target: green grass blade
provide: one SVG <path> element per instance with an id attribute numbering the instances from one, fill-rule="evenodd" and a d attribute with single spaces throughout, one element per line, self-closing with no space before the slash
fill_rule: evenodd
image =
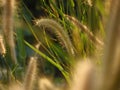
<path id="1" fill-rule="evenodd" d="M 70 79 L 69 78 L 68 72 L 64 70 L 62 66 L 59 64 L 55 62 L 50 58 L 48 56 L 41 52 L 37 49 L 28 43 L 29 42 L 24 41 L 24 43 L 37 53 L 40 55 L 53 65 L 60 70 L 63 75 L 69 84 Z"/>

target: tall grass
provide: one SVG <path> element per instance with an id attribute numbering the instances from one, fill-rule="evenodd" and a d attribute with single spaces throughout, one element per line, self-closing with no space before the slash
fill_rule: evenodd
<path id="1" fill-rule="evenodd" d="M 4 2 L 5 4 L 4 5 L 3 20 L 3 32 L 6 43 L 6 46 L 8 46 L 8 51 L 11 51 L 9 52 L 11 55 L 11 60 L 13 60 L 13 61 L 16 65 L 17 61 L 15 49 L 14 38 L 13 33 L 14 23 L 14 19 L 15 5 L 15 1 L 13 0 L 5 0 Z"/>
<path id="2" fill-rule="evenodd" d="M 16 49 L 19 52 L 15 53 L 15 50 L 10 50 L 12 55 L 14 54 L 14 58 L 13 60 L 18 62 L 18 65 L 14 67 L 9 67 L 13 70 L 13 74 L 17 74 L 15 73 L 19 71 L 19 68 L 23 69 L 25 69 L 25 58 L 30 56 L 27 56 L 26 57 L 27 53 L 24 48 L 28 46 L 41 56 L 49 62 L 59 70 L 62 72 L 63 75 L 66 79 L 71 76 L 69 76 L 68 71 L 70 74 L 70 70 L 74 64 L 73 62 L 78 56 L 82 58 L 84 57 L 93 55 L 93 53 L 95 49 L 95 45 L 94 41 L 99 43 L 100 44 L 99 40 L 92 34 L 91 34 L 93 29 L 90 28 L 89 22 L 90 16 L 87 16 L 89 11 L 91 13 L 93 12 L 90 10 L 86 9 L 89 7 L 90 8 L 95 8 L 93 11 L 97 13 L 96 7 L 95 6 L 93 2 L 88 2 L 79 0 L 77 1 L 70 0 L 69 2 L 65 1 L 52 1 L 54 0 L 47 1 L 41 0 L 37 2 L 41 5 L 39 8 L 43 9 L 44 13 L 42 14 L 46 14 L 46 17 L 51 19 L 41 19 L 37 21 L 35 17 L 29 9 L 24 3 L 24 2 L 21 3 L 23 7 L 22 10 L 18 9 L 21 16 L 25 22 L 22 23 L 26 23 L 26 26 L 25 26 L 21 24 L 16 25 L 16 29 L 17 29 L 15 33 L 16 41 Z M 24 38 L 23 34 L 24 32 L 28 34 L 33 35 L 38 44 L 40 44 L 40 47 L 36 49 L 31 45 L 27 42 L 23 40 Z M 13 5 L 8 9 L 12 9 L 11 10 L 5 9 L 7 13 L 8 12 L 10 11 L 11 15 L 7 15 L 9 16 L 5 15 L 8 18 L 5 18 L 4 22 L 8 21 L 6 19 L 9 18 L 10 17 L 10 22 L 14 20 L 13 16 L 18 13 L 13 12 L 15 11 Z M 8 25 L 3 27 L 11 26 L 10 27 L 11 29 L 9 33 L 12 33 L 9 35 L 7 33 L 6 37 L 8 37 L 9 36 L 11 41 L 10 40 L 9 44 L 13 44 L 14 40 L 13 33 L 13 24 L 11 23 L 11 25 L 5 24 Z M 37 23 L 37 25 L 32 25 L 32 19 L 34 19 Z M 48 27 L 43 31 L 41 30 L 45 28 L 38 28 L 39 25 L 42 25 L 42 27 Z M 99 24 L 95 23 L 93 24 L 98 24 L 93 27 L 99 28 Z M 86 29 L 85 25 L 88 25 L 89 30 L 85 31 Z M 99 17 L 94 14 L 96 19 L 96 21 Z M 43 51 L 37 50 L 41 47 Z M 12 48 L 15 49 L 15 45 L 12 45 Z M 19 22 L 23 21 L 15 19 Z M 26 31 L 21 29 L 29 29 Z M 17 59 L 15 60 L 16 55 L 15 54 L 17 54 Z M 72 19 L 69 18 L 74 17 L 74 20 Z M 8 43 L 7 39 L 6 38 L 6 43 Z M 80 6 L 76 4 L 80 3 Z M 8 59 L 9 54 L 6 58 Z M 53 30 L 48 30 L 51 28 Z M 10 53 L 8 49 L 8 54 Z M 54 35 L 54 33 L 56 34 L 58 35 Z M 78 23 L 81 22 L 82 24 Z M 27 2 L 29 1 L 24 1 Z M 11 3 L 13 2 L 8 2 Z M 17 18 L 20 19 L 22 18 Z M 23 27 L 25 28 L 20 28 Z M 7 30 L 9 29 L 4 29 Z"/>
<path id="3" fill-rule="evenodd" d="M 3 17 L 3 32 L 0 33 L 1 36 L 4 32 L 4 39 L 2 38 L 0 40 L 0 60 L 5 63 L 4 67 L 0 67 L 1 75 L 2 78 L 7 74 L 6 80 L 10 81 L 9 85 L 1 86 L 0 87 L 0 89 L 4 90 L 11 89 L 10 87 L 11 83 L 18 83 L 13 85 L 14 89 L 26 90 L 27 89 L 31 90 L 39 88 L 45 90 L 49 89 L 52 90 L 58 90 L 66 88 L 70 90 L 78 90 L 76 89 L 83 90 L 111 90 L 115 89 L 118 90 L 119 86 L 119 60 L 119 28 L 119 0 L 114 1 L 115 6 L 111 6 L 113 14 L 109 14 L 111 15 L 108 23 L 107 30 L 110 30 L 107 37 L 108 43 L 104 42 L 104 33 L 105 35 L 104 29 L 105 23 L 103 19 L 106 13 L 104 9 L 104 1 L 98 0 L 71 0 L 67 1 L 63 0 L 43 0 L 35 1 L 31 4 L 29 0 L 19 2 L 21 10 L 18 6 L 18 12 L 15 12 L 14 5 L 15 7 L 14 0 L 5 0 L 4 6 L 4 12 L 2 13 Z M 102 62 L 101 58 L 101 52 L 104 53 L 100 49 L 104 47 L 105 44 L 107 48 L 104 57 L 105 57 Z M 100 60 L 92 60 L 94 59 L 86 60 L 85 58 L 96 58 L 97 55 Z M 99 72 L 99 67 L 104 71 L 100 71 L 101 76 L 95 74 Z M 28 6 L 34 4 L 36 6 L 32 8 Z M 101 62 L 101 66 L 96 63 L 97 61 Z M 62 80 L 65 82 L 60 83 L 60 80 Z M 2 79 L 0 86 L 1 85 L 4 80 Z M 98 80 L 99 77 L 103 81 Z M 34 13 L 34 10 L 39 11 Z M 6 69 L 8 71 L 3 73 Z M 95 83 L 94 79 L 98 81 Z M 60 85 L 61 86 L 56 86 L 56 84 Z M 13 31 L 15 27 L 16 31 Z M 3 40 L 5 40 L 5 46 Z M 55 84 L 53 83 L 58 80 Z M 63 87 L 61 85 L 64 84 Z"/>

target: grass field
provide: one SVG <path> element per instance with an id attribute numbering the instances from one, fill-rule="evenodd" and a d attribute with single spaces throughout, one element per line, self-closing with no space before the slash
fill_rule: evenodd
<path id="1" fill-rule="evenodd" d="M 0 90 L 62 90 L 119 90 L 120 88 L 119 76 L 120 72 L 119 68 L 120 58 L 119 53 L 120 55 L 120 30 L 119 26 L 120 20 L 119 16 L 120 9 L 119 0 L 57 0 L 21 0 L 17 1 L 13 0 L 6 0 L 4 1 L 0 0 Z"/>

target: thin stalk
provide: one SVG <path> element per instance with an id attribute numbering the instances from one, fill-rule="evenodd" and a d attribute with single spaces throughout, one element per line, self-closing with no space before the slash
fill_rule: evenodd
<path id="1" fill-rule="evenodd" d="M 13 61 L 13 63 L 17 64 L 17 61 L 15 48 L 14 37 L 13 32 L 14 24 L 14 20 L 15 6 L 15 0 L 5 0 L 4 10 L 3 15 L 3 30 L 4 36 L 6 43 L 6 47 L 7 45 L 10 51 L 9 53 L 11 54 L 11 58 Z"/>

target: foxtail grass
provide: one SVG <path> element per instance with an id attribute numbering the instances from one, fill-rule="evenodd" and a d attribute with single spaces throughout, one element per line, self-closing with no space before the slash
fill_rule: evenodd
<path id="1" fill-rule="evenodd" d="M 15 6 L 15 0 L 5 0 L 4 3 L 3 19 L 3 32 L 6 44 L 6 48 L 8 45 L 9 50 L 8 51 L 10 50 L 11 59 L 13 60 L 13 64 L 14 62 L 16 65 L 17 61 L 15 48 L 14 37 L 13 33 L 14 31 L 14 23 L 15 25 L 14 20 Z"/>
<path id="2" fill-rule="evenodd" d="M 1 55 L 5 55 L 6 54 L 6 50 L 5 46 L 4 39 L 2 35 L 0 35 L 0 53 Z"/>
<path id="3" fill-rule="evenodd" d="M 52 81 L 51 82 L 48 78 L 42 77 L 44 78 L 39 79 L 39 90 L 61 90 L 61 89 L 55 86 Z"/>
<path id="4" fill-rule="evenodd" d="M 103 78 L 104 76 L 102 84 L 103 86 L 102 85 L 102 90 L 119 90 L 120 88 L 120 76 L 119 78 L 120 74 L 120 16 L 119 18 L 120 14 L 120 0 L 112 0 L 111 4 L 110 4 L 111 6 L 110 11 L 111 11 L 109 15 L 108 21 L 106 26 L 107 34 L 106 42 L 105 42 L 106 44 L 105 49 L 106 47 L 104 56 L 103 60 L 104 60 L 103 70 L 102 74 L 103 72 Z"/>
<path id="5" fill-rule="evenodd" d="M 35 83 L 35 82 L 37 79 L 37 60 L 33 57 L 31 57 L 28 67 L 25 77 L 24 85 L 24 89 L 22 90 L 33 90 Z"/>
<path id="6" fill-rule="evenodd" d="M 94 90 L 92 89 L 93 87 L 93 78 L 96 78 L 94 77 L 95 73 L 94 66 L 92 62 L 88 59 L 78 62 L 77 63 L 75 66 L 74 71 L 73 69 L 73 74 L 71 82 L 71 86 L 70 86 L 69 90 Z"/>
<path id="7" fill-rule="evenodd" d="M 67 50 L 68 54 L 73 55 L 74 53 L 74 51 L 73 46 L 68 35 L 68 34 L 64 29 L 59 23 L 52 19 L 39 19 L 41 20 L 36 20 L 36 25 L 40 27 L 43 26 L 51 28 L 53 31 L 50 32 L 52 32 L 59 36 L 60 38 L 58 39 L 61 39 L 65 45 L 65 46 Z"/>
<path id="8" fill-rule="evenodd" d="M 75 18 L 71 16 L 67 15 L 65 15 L 67 18 L 69 20 L 75 25 L 82 31 L 87 34 L 91 41 L 94 41 L 92 42 L 99 44 L 97 45 L 103 46 L 105 44 L 103 42 L 98 39 L 98 38 L 94 36 L 92 32 L 84 25 L 81 23 Z"/>

